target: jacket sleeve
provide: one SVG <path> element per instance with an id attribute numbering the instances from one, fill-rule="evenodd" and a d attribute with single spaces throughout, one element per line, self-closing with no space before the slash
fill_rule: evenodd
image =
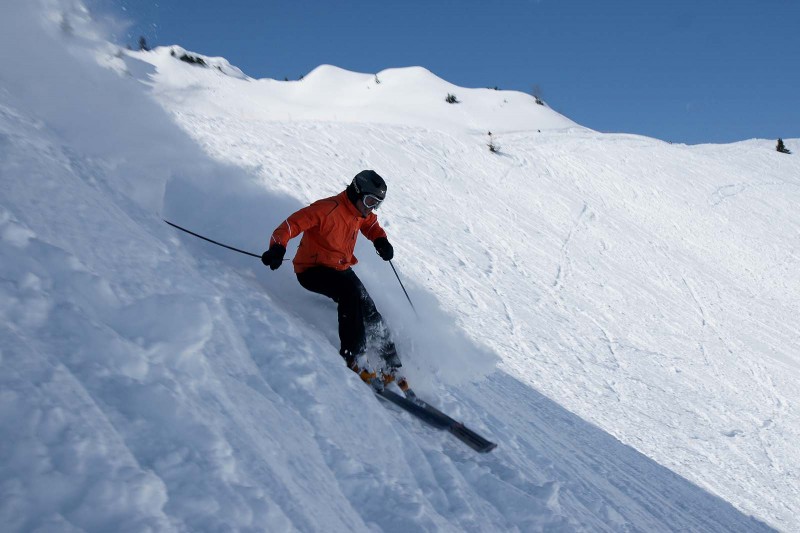
<path id="1" fill-rule="evenodd" d="M 316 203 L 299 210 L 291 215 L 275 229 L 270 239 L 270 246 L 277 243 L 287 248 L 288 241 L 307 230 L 320 224 L 320 205 Z"/>
<path id="2" fill-rule="evenodd" d="M 385 230 L 379 225 L 377 216 L 373 213 L 369 213 L 371 214 L 363 221 L 360 229 L 362 234 L 371 241 L 383 237 L 387 237 Z"/>

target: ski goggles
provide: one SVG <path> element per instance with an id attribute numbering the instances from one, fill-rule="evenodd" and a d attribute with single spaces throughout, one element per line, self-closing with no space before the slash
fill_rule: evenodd
<path id="1" fill-rule="evenodd" d="M 375 195 L 367 194 L 362 197 L 362 201 L 367 208 L 375 210 L 379 207 L 383 200 Z"/>

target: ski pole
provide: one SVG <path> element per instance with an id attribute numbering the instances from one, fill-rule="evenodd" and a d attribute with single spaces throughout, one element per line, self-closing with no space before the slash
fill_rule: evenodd
<path id="1" fill-rule="evenodd" d="M 221 243 L 200 235 L 167 220 L 163 219 L 165 223 L 189 234 L 222 247 L 247 255 L 261 259 L 261 255 L 256 254 L 249 252 L 227 245 Z"/>
<path id="2" fill-rule="evenodd" d="M 419 315 L 416 310 L 397 272 L 391 260 L 390 259 L 389 263 L 403 291 L 418 319 Z"/>

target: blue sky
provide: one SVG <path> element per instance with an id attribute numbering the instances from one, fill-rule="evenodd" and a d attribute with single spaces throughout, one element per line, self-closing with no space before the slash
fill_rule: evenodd
<path id="1" fill-rule="evenodd" d="M 562 0 L 460 1 L 406 0 L 401 2 L 296 0 L 278 2 L 262 0 L 98 0 L 103 8 L 130 20 L 133 25 L 117 37 L 121 43 L 135 44 L 142 34 L 151 45 L 177 44 L 202 54 L 224 57 L 254 78 L 296 79 L 324 63 L 368 74 L 392 67 L 421 65 L 454 84 L 469 87 L 496 87 L 531 92 L 537 85 L 544 100 L 553 108 L 581 124 L 599 131 L 637 133 L 679 143 L 721 143 L 753 138 L 800 138 L 800 3 L 796 0 L 678 0 L 673 2 Z"/>

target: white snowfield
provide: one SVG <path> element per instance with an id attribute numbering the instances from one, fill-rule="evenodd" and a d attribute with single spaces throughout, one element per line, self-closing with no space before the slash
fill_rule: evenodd
<path id="1" fill-rule="evenodd" d="M 225 61 L 170 47 L 146 53 L 122 51 L 107 43 L 103 29 L 76 1 L 7 0 L 0 22 L 0 531 L 454 531 L 800 531 L 800 386 L 800 139 L 784 139 L 793 156 L 777 153 L 774 138 L 723 145 L 675 146 L 649 137 L 591 132 L 520 92 L 458 88 L 415 66 L 362 75 L 323 65 L 300 81 L 253 80 Z M 379 401 L 339 358 L 334 303 L 300 288 L 288 263 L 273 273 L 255 259 L 201 241 L 163 224 L 162 217 L 227 244 L 261 254 L 274 227 L 293 211 L 318 198 L 337 194 L 361 169 L 374 169 L 388 181 L 388 198 L 377 214 L 395 248 L 394 262 L 420 315 L 416 318 L 391 270 L 362 237 L 355 267 L 394 332 L 407 376 L 419 395 L 499 444 L 491 454 L 479 455 L 456 440 Z M 185 53 L 203 59 L 207 67 L 178 60 Z M 488 151 L 489 130 L 501 152 Z"/>

